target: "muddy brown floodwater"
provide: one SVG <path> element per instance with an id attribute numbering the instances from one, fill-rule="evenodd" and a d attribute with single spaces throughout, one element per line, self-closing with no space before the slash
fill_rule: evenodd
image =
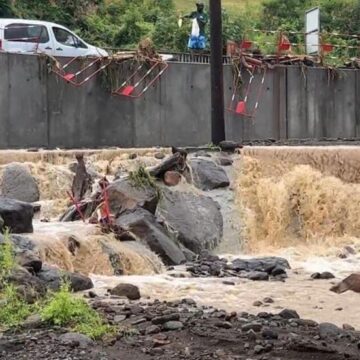
<path id="1" fill-rule="evenodd" d="M 360 330 L 359 294 L 348 292 L 340 295 L 329 291 L 330 287 L 351 273 L 360 271 L 360 174 L 359 170 L 360 148 L 355 146 L 331 146 L 327 147 L 245 147 L 240 155 L 233 155 L 234 165 L 226 169 L 231 180 L 230 189 L 205 192 L 220 204 L 224 220 L 224 240 L 214 252 L 228 259 L 267 256 L 285 257 L 291 265 L 286 281 L 253 281 L 237 278 L 192 278 L 182 265 L 168 272 L 157 256 L 139 242 L 119 242 L 111 235 L 103 235 L 96 226 L 79 222 L 59 223 L 57 218 L 69 203 L 66 192 L 70 187 L 73 174 L 68 168 L 76 153 L 59 151 L 34 153 L 20 152 L 4 152 L 0 160 L 1 165 L 14 161 L 25 162 L 40 185 L 42 210 L 34 224 L 35 232 L 29 236 L 37 243 L 43 261 L 71 271 L 80 271 L 91 276 L 95 286 L 94 291 L 104 304 L 100 308 L 110 306 L 114 300 L 108 296 L 107 291 L 120 283 L 128 282 L 139 287 L 143 303 L 151 303 L 152 311 L 160 313 L 178 311 L 178 300 L 192 298 L 199 306 L 212 307 L 230 312 L 255 314 L 266 313 L 278 314 L 282 309 L 295 309 L 302 319 L 333 323 L 341 327 L 347 323 Z M 319 342 L 318 331 L 288 323 L 278 324 L 279 341 L 274 341 L 271 356 L 256 353 L 256 345 L 267 346 L 260 334 L 252 337 L 241 329 L 240 318 L 231 324 L 214 324 L 212 318 L 201 317 L 189 322 L 181 318 L 186 326 L 183 330 L 159 334 L 159 340 L 152 336 L 126 337 L 113 344 L 100 344 L 88 349 L 66 347 L 59 341 L 62 329 L 16 334 L 0 341 L 0 359 L 24 360 L 33 357 L 39 359 L 88 359 L 114 360 L 181 359 L 221 359 L 225 360 L 244 359 L 320 360 L 359 359 L 356 352 L 360 346 L 358 334 L 348 334 L 340 339 L 333 336 Z M 157 152 L 169 153 L 169 149 L 111 149 L 102 151 L 85 151 L 92 170 L 111 179 L 117 173 L 135 169 L 139 165 L 151 166 L 160 163 L 153 155 Z M 130 311 L 130 325 L 140 326 L 150 321 L 151 316 L 144 319 L 138 305 L 132 310 L 118 304 L 115 311 Z M 123 261 L 125 276 L 115 276 L 105 248 L 115 251 Z M 336 278 L 329 280 L 313 280 L 310 274 L 326 271 L 333 273 Z M 184 181 L 177 187 L 178 191 L 202 192 Z M 351 254 L 339 257 L 345 246 L 351 246 Z M 45 217 L 51 220 L 48 224 L 38 220 Z M 302 345 L 296 344 L 297 339 L 307 339 Z M 75 252 L 69 241 L 78 244 Z M 249 322 L 261 319 L 250 315 Z M 129 153 L 136 153 L 135 160 L 130 159 Z M 164 305 L 156 300 L 173 302 Z M 338 348 L 334 351 L 330 347 L 335 344 Z M 114 312 L 105 312 L 108 317 Z"/>
<path id="2" fill-rule="evenodd" d="M 359 209 L 360 191 L 358 164 L 360 159 L 360 148 L 355 146 L 329 146 L 325 147 L 245 147 L 240 156 L 234 155 L 234 166 L 225 168 L 232 181 L 230 190 L 215 190 L 205 193 L 220 203 L 224 219 L 224 240 L 215 252 L 228 258 L 273 255 L 288 258 L 292 269 L 286 282 L 252 282 L 236 279 L 225 279 L 235 282 L 234 286 L 224 285 L 221 279 L 211 278 L 202 279 L 172 277 L 170 273 L 166 273 L 156 256 L 143 249 L 135 249 L 127 244 L 115 245 L 114 239 L 101 237 L 94 226 L 80 224 L 36 223 L 34 237 L 42 247 L 44 259 L 70 270 L 79 270 L 92 274 L 97 292 L 101 292 L 121 282 L 127 281 L 139 286 L 144 296 L 153 299 L 171 300 L 190 297 L 202 304 L 211 305 L 228 310 L 256 312 L 262 310 L 277 311 L 288 306 L 295 309 L 304 317 L 320 321 L 329 321 L 341 325 L 347 322 L 360 329 L 360 313 L 353 311 L 359 300 L 359 295 L 351 292 L 340 295 L 328 291 L 332 284 L 355 272 L 360 271 L 360 258 L 355 254 L 344 260 L 337 256 L 344 246 L 351 245 L 359 255 L 360 243 Z M 125 151 L 97 151 L 90 154 L 89 159 L 98 172 L 108 171 L 110 177 L 119 169 L 132 169 L 139 164 L 151 165 L 158 162 L 153 156 L 155 151 L 169 151 L 149 149 L 140 151 L 137 160 L 131 161 Z M 24 161 L 33 161 L 32 172 L 43 179 L 49 169 L 59 184 L 59 174 L 72 160 L 71 153 L 47 155 L 44 162 L 39 154 L 26 154 Z M 101 241 L 111 242 L 127 259 L 127 274 L 137 276 L 121 277 L 111 276 L 111 266 L 101 254 Z M 75 236 L 82 244 L 83 251 L 74 258 L 61 243 L 66 244 L 68 236 Z M 329 271 L 337 277 L 332 280 L 311 280 L 311 273 Z M 253 303 L 266 297 L 273 297 L 274 303 L 255 308 Z M 57 194 L 49 183 L 44 201 L 54 201 Z M 198 191 L 183 182 L 177 190 Z M 174 270 L 182 273 L 182 268 Z M 45 211 L 52 212 L 45 206 Z"/>
<path id="3" fill-rule="evenodd" d="M 191 298 L 201 305 L 211 305 L 229 311 L 256 313 L 263 311 L 277 313 L 285 308 L 296 309 L 302 318 L 311 319 L 320 322 L 330 322 L 341 326 L 346 323 L 350 324 L 356 328 L 360 328 L 360 313 L 353 310 L 358 307 L 360 295 L 350 292 L 339 295 L 329 291 L 330 286 L 359 268 L 359 259 L 357 258 L 344 264 L 343 260 L 332 258 L 318 258 L 314 257 L 305 261 L 295 261 L 291 262 L 293 269 L 288 272 L 288 279 L 284 282 L 275 281 L 271 282 L 255 282 L 244 279 L 232 278 L 221 279 L 217 278 L 175 278 L 170 275 L 182 273 L 181 268 L 166 274 L 147 276 L 131 276 L 124 278 L 120 278 L 92 275 L 97 291 L 104 294 L 107 288 L 112 288 L 122 281 L 138 285 L 144 298 L 166 300 L 170 301 L 184 298 Z M 318 271 L 331 271 L 338 278 L 330 280 L 311 280 L 311 273 Z M 268 296 L 275 301 L 270 304 L 264 304 L 259 307 L 253 305 L 255 301 L 261 301 Z M 235 282 L 235 285 L 224 285 L 223 280 Z"/>

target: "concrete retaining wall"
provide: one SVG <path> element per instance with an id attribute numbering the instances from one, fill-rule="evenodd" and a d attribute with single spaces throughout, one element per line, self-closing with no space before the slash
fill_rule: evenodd
<path id="1" fill-rule="evenodd" d="M 132 100 L 111 96 L 100 76 L 80 88 L 75 88 L 48 72 L 45 58 L 35 56 L 11 54 L 0 54 L 0 148 L 20 148 L 33 147 L 94 148 L 110 146 L 128 147 L 163 146 L 190 146 L 203 145 L 211 142 L 210 95 L 210 70 L 207 64 L 172 63 L 160 82 L 139 99 Z M 338 137 L 360 137 L 360 70 L 347 70 L 338 72 L 339 77 L 333 78 L 326 69 L 301 69 L 297 67 L 279 67 L 267 73 L 256 119 L 245 118 L 226 111 L 226 136 L 230 140 Z M 231 66 L 225 66 L 224 76 L 226 105 L 230 104 L 233 82 L 233 71 Z M 249 99 L 248 109 L 254 105 L 261 74 L 257 74 Z M 243 74 L 245 84 L 248 74 Z"/>
<path id="2" fill-rule="evenodd" d="M 335 73 L 326 69 L 289 67 L 278 67 L 266 75 L 265 85 L 259 106 L 259 110 L 255 119 L 244 118 L 227 113 L 227 135 L 228 139 L 240 140 L 265 139 L 270 138 L 278 140 L 283 139 L 351 138 L 359 137 L 360 111 L 360 70 L 339 70 Z M 226 82 L 230 83 L 231 75 L 229 70 L 226 75 Z M 249 103 L 250 108 L 254 99 L 254 95 Z M 230 89 L 226 96 L 230 100 Z M 261 75 L 257 75 L 258 82 Z"/>

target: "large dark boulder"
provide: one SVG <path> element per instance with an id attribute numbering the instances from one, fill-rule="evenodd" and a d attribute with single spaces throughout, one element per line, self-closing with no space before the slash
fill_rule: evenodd
<path id="1" fill-rule="evenodd" d="M 278 257 L 261 257 L 263 258 L 243 259 L 235 259 L 232 261 L 231 268 L 236 271 L 244 271 L 251 272 L 249 271 L 260 272 L 264 272 L 270 275 L 274 275 L 274 271 L 280 272 L 280 269 L 290 269 L 290 264 L 286 259 Z"/>
<path id="2" fill-rule="evenodd" d="M 134 184 L 128 179 L 120 179 L 110 184 L 108 188 L 108 192 L 109 204 L 111 212 L 116 215 L 128 209 L 134 209 L 138 207 L 141 207 L 151 212 L 151 213 L 155 213 L 158 201 L 158 194 L 157 190 L 153 187 L 149 186 L 145 187 Z"/>
<path id="3" fill-rule="evenodd" d="M 178 239 L 185 247 L 198 254 L 203 250 L 211 250 L 215 248 L 222 239 L 223 233 L 223 218 L 221 213 L 219 204 L 212 199 L 203 195 L 188 192 L 172 191 L 168 189 L 163 189 L 161 200 L 158 206 L 158 215 L 174 230 L 178 233 Z"/>
<path id="4" fill-rule="evenodd" d="M 121 283 L 114 288 L 110 290 L 110 294 L 113 295 L 122 297 L 126 297 L 130 300 L 139 300 L 141 297 L 141 295 L 138 287 L 134 285 L 125 283 Z"/>
<path id="5" fill-rule="evenodd" d="M 141 208 L 138 208 L 134 211 L 129 210 L 124 213 L 116 220 L 116 224 L 135 235 L 140 241 L 146 244 L 154 252 L 160 256 L 160 257 L 166 265 L 178 265 L 186 261 L 186 259 L 178 243 L 166 229 L 158 223 L 156 217 L 149 212 Z"/>
<path id="6" fill-rule="evenodd" d="M 21 266 L 27 269 L 33 273 L 39 273 L 42 268 L 42 261 L 38 255 L 35 252 L 27 250 L 25 250 L 17 254 L 16 258 L 16 262 Z"/>
<path id="7" fill-rule="evenodd" d="M 32 221 L 34 214 L 34 209 L 31 204 L 12 199 L 0 196 L 0 215 L 4 221 L 3 228 L 8 227 L 12 233 L 32 233 L 33 231 Z"/>
<path id="8" fill-rule="evenodd" d="M 32 203 L 40 200 L 40 194 L 38 186 L 34 178 L 26 166 L 22 164 L 18 163 L 11 163 L 5 167 L 2 177 L 1 182 L 0 188 L 0 192 L 2 196 L 17 200 Z"/>
<path id="9" fill-rule="evenodd" d="M 12 234 L 8 237 L 10 237 L 10 241 L 12 245 L 13 249 L 15 253 L 16 254 L 20 253 L 24 251 L 31 251 L 35 249 L 35 246 L 33 242 L 28 238 L 24 236 L 13 234 Z M 0 246 L 4 244 L 5 243 L 5 239 L 4 235 L 0 234 Z"/>
<path id="10" fill-rule="evenodd" d="M 344 280 L 337 284 L 333 286 L 330 290 L 336 293 L 340 294 L 350 290 L 351 291 L 358 293 L 360 293 L 360 274 L 358 273 L 354 273 L 345 278 Z"/>
<path id="11" fill-rule="evenodd" d="M 42 262 L 39 255 L 35 249 L 34 243 L 29 239 L 25 237 L 20 235 L 16 235 L 12 234 L 13 235 L 9 235 L 9 238 L 15 258 L 16 263 L 22 267 L 26 268 L 28 270 L 33 273 L 36 273 L 40 271 L 42 267 Z M 0 233 L 0 252 L 1 250 L 1 246 L 5 244 L 5 236 Z"/>
<path id="12" fill-rule="evenodd" d="M 226 187 L 230 185 L 229 179 L 224 169 L 217 165 L 212 161 L 199 158 L 195 159 L 191 159 L 190 164 L 192 169 L 193 179 L 197 187 L 203 190 L 211 190 Z"/>
<path id="13" fill-rule="evenodd" d="M 20 267 L 16 267 L 10 274 L 7 278 L 7 281 L 15 286 L 17 290 L 24 298 L 26 302 L 31 303 L 35 302 L 37 300 L 42 297 L 46 294 L 46 287 L 43 281 L 29 272 L 29 271 L 24 268 Z"/>
<path id="14" fill-rule="evenodd" d="M 54 267 L 47 266 L 43 266 L 42 270 L 37 274 L 38 278 L 43 281 L 47 288 L 52 289 L 50 290 L 56 291 L 60 288 L 62 280 L 65 279 L 69 281 L 71 290 L 75 292 L 87 290 L 93 288 L 93 284 L 90 278 L 81 274 L 77 273 L 73 273 L 61 270 Z"/>

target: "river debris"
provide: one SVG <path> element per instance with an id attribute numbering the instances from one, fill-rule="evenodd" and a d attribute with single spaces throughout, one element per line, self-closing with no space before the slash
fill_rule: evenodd
<path id="1" fill-rule="evenodd" d="M 75 176 L 73 180 L 71 191 L 73 196 L 76 201 L 81 201 L 85 197 L 87 193 L 91 193 L 92 189 L 93 180 L 90 175 L 87 171 L 84 159 L 84 154 L 77 154 L 76 157 L 77 163 Z"/>
<path id="2" fill-rule="evenodd" d="M 298 54 L 280 54 L 272 55 L 262 54 L 259 50 L 255 50 L 251 52 L 250 51 L 246 52 L 243 51 L 230 58 L 234 64 L 239 64 L 242 68 L 250 69 L 254 66 L 265 66 L 269 68 L 269 69 L 273 69 L 275 65 L 283 65 L 288 66 L 295 65 L 311 67 L 326 67 L 326 61 L 318 56 L 314 56 Z M 338 68 L 347 68 L 360 69 L 360 57 L 353 57 L 343 62 Z"/>

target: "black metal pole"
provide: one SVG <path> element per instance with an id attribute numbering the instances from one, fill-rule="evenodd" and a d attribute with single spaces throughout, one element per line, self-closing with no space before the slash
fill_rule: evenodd
<path id="1" fill-rule="evenodd" d="M 224 103 L 223 67 L 223 55 L 222 32 L 222 21 L 221 0 L 210 0 L 210 39 L 211 55 L 210 59 L 211 65 L 211 113 L 212 135 L 212 143 L 217 144 L 225 139 Z"/>

